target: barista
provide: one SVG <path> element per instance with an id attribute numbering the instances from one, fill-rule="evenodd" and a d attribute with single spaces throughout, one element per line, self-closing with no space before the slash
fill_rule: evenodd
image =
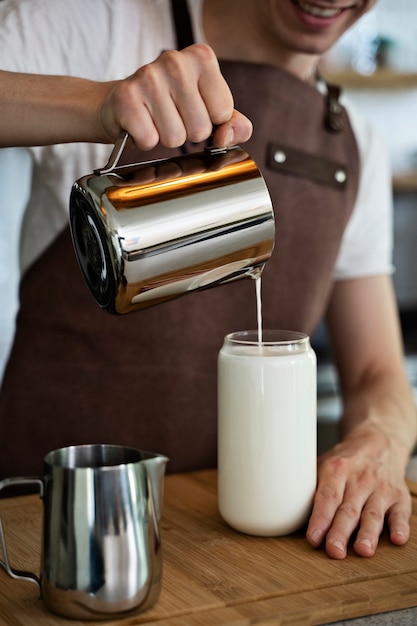
<path id="1" fill-rule="evenodd" d="M 127 129 L 147 159 L 182 145 L 206 139 L 215 124 L 214 143 L 219 146 L 245 141 L 255 129 L 247 147 L 267 179 L 277 216 L 277 247 L 263 275 L 265 326 L 295 328 L 312 334 L 322 317 L 326 318 L 344 401 L 341 443 L 319 459 L 318 487 L 306 538 L 316 547 L 324 543 L 330 558 L 345 558 L 350 537 L 357 530 L 353 549 L 361 556 L 373 556 L 385 520 L 393 543 L 401 545 L 409 539 L 410 498 L 404 479 L 405 468 L 416 439 L 416 411 L 404 370 L 400 333 L 391 282 L 389 174 L 380 145 L 364 122 L 348 107 L 340 107 L 337 90 L 325 87 L 316 77 L 318 59 L 374 2 L 370 0 L 262 0 L 189 0 L 192 30 L 197 45 L 175 52 L 177 35 L 168 0 L 141 1 L 95 6 L 44 0 L 45 10 L 12 0 L 0 3 L 0 59 L 4 70 L 36 74 L 0 74 L 2 100 L 0 122 L 3 145 L 51 144 L 64 141 L 115 142 L 121 128 Z M 119 320 L 98 310 L 81 278 L 66 228 L 28 271 L 23 281 L 17 332 L 0 399 L 0 420 L 8 434 L 1 455 L 1 475 L 32 473 L 44 452 L 64 444 L 98 440 L 158 450 L 170 456 L 171 472 L 213 466 L 216 461 L 216 355 L 226 332 L 254 326 L 254 289 L 250 281 L 200 293 Z M 47 182 L 57 196 L 50 211 L 59 211 L 60 189 L 67 200 L 71 181 L 105 163 L 101 147 L 69 145 L 33 150 L 37 177 L 54 172 Z M 342 186 L 328 176 L 336 164 L 347 173 Z M 283 167 L 273 158 L 278 149 L 291 156 Z M 85 67 L 83 79 L 52 76 L 59 74 L 78 76 Z M 20 28 L 27 20 L 30 30 Z M 87 68 L 84 49 L 89 51 Z M 221 60 L 222 78 L 216 58 Z"/>

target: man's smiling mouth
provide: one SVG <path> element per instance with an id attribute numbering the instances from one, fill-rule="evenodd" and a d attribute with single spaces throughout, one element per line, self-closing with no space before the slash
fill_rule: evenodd
<path id="1" fill-rule="evenodd" d="M 343 9 L 339 8 L 325 8 L 314 5 L 304 0 L 291 0 L 305 12 L 315 17 L 328 18 L 333 18 L 337 16 L 342 13 Z"/>

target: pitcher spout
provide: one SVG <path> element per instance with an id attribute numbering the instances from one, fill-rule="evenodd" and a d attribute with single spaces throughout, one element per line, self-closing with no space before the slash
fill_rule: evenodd
<path id="1" fill-rule="evenodd" d="M 155 454 L 144 460 L 146 470 L 149 494 L 153 507 L 153 514 L 156 526 L 158 525 L 162 516 L 163 503 L 164 481 L 166 465 L 169 460 L 165 455 Z"/>

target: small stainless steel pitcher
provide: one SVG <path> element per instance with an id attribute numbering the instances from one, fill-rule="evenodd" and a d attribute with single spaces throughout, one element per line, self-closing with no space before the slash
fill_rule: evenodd
<path id="1" fill-rule="evenodd" d="M 115 445 L 82 445 L 58 449 L 47 454 L 44 460 L 44 477 L 8 478 L 0 481 L 0 490 L 10 485 L 27 484 L 38 484 L 44 504 L 43 539 L 40 579 L 34 573 L 15 570 L 9 564 L 3 530 L 0 522 L 0 538 L 2 543 L 4 559 L 0 564 L 13 578 L 33 581 L 39 584 L 42 597 L 48 609 L 65 617 L 86 620 L 113 618 L 123 616 L 134 610 L 144 610 L 153 605 L 159 595 L 162 569 L 161 545 L 159 528 L 165 467 L 168 460 L 165 456 Z"/>
<path id="2" fill-rule="evenodd" d="M 275 225 L 271 200 L 264 179 L 252 158 L 238 146 L 223 150 L 207 149 L 202 152 L 142 163 L 118 166 L 127 138 L 126 133 L 116 145 L 106 167 L 75 182 L 70 195 L 70 226 L 75 250 L 81 270 L 93 296 L 102 308 L 112 313 L 123 314 L 166 301 L 187 293 L 245 277 L 256 278 L 260 274 L 274 247 Z"/>

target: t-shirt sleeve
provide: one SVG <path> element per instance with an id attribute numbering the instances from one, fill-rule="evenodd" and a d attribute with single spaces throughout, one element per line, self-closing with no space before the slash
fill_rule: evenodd
<path id="1" fill-rule="evenodd" d="M 114 22 L 114 13 L 111 6 L 111 0 L 103 0 L 100 5 L 100 10 L 85 10 L 80 16 L 75 10 L 72 3 L 61 0 L 47 0 L 40 2 L 32 0 L 9 0 L 0 4 L 0 68 L 10 71 L 45 74 L 70 75 L 79 77 L 105 79 L 114 40 L 114 32 L 117 26 Z M 94 41 L 93 33 L 103 33 L 102 40 Z"/>
<path id="2" fill-rule="evenodd" d="M 360 173 L 358 193 L 354 208 L 343 237 L 335 269 L 334 279 L 339 280 L 385 274 L 392 274 L 393 270 L 392 256 L 393 252 L 393 208 L 392 177 L 388 149 L 383 139 L 372 126 L 349 102 L 344 102 L 349 115 L 358 145 L 360 161 Z"/>

